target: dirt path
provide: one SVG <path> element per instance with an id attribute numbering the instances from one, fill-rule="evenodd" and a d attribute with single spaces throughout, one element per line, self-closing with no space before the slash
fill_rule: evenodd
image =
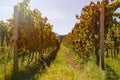
<path id="1" fill-rule="evenodd" d="M 76 62 L 73 58 L 71 54 L 65 49 L 65 55 L 69 64 L 76 70 L 79 71 L 79 68 Z"/>

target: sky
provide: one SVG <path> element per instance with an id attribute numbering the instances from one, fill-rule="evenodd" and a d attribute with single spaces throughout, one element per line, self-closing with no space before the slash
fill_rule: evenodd
<path id="1" fill-rule="evenodd" d="M 89 4 L 91 0 L 30 0 L 30 1 L 29 5 L 31 9 L 37 8 L 41 12 L 43 17 L 46 16 L 48 18 L 48 22 L 52 24 L 53 26 L 53 31 L 57 33 L 62 35 L 65 34 L 69 33 L 72 29 L 74 26 L 74 25 L 77 21 L 75 17 L 76 14 L 79 14 L 80 15 L 82 7 L 84 7 L 84 6 Z M 20 2 L 24 0 L 0 0 L 0 20 L 5 20 L 11 18 L 13 14 L 13 9 L 14 5 L 15 5 Z M 96 1 L 98 0 L 93 0 Z"/>

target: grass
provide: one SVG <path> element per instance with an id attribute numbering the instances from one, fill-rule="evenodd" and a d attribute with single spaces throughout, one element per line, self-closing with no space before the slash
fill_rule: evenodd
<path id="1" fill-rule="evenodd" d="M 13 79 L 12 80 L 14 79 L 14 74 L 13 76 L 12 74 L 13 70 L 13 52 L 14 52 L 12 47 L 6 46 L 4 48 L 4 52 L 1 52 L 0 50 L 0 80 L 10 80 L 11 76 L 13 77 Z M 18 63 L 19 67 L 19 71 L 17 75 L 18 75 L 17 80 L 19 79 L 20 80 L 25 80 L 33 77 L 33 75 L 41 71 L 38 70 L 41 70 L 43 67 L 43 65 L 38 65 L 40 66 L 36 65 L 35 59 L 36 60 L 35 56 L 33 60 L 30 64 L 28 64 L 28 60 L 29 58 L 27 54 L 27 57 L 26 55 L 24 60 L 23 62 L 23 57 L 21 57 L 23 56 L 19 57 L 18 61 L 19 65 Z M 50 49 L 46 51 L 45 54 L 51 53 L 52 55 L 52 53 L 54 50 L 55 49 Z"/>
<path id="2" fill-rule="evenodd" d="M 36 79 L 37 80 L 80 80 L 80 76 L 79 78 L 80 75 L 78 71 L 77 71 L 72 67 L 71 66 L 68 62 L 65 55 L 65 50 L 63 46 L 61 46 L 59 50 L 55 60 L 50 66 L 50 67 L 47 68 L 42 75 L 38 73 L 38 74 L 35 75 Z"/>
<path id="3" fill-rule="evenodd" d="M 34 67 L 34 65 L 31 65 L 31 67 L 25 68 L 26 64 L 27 64 L 26 61 L 23 63 L 23 66 L 21 66 L 21 58 L 19 59 L 20 65 L 19 63 L 19 68 L 21 72 L 21 74 L 19 75 L 25 75 L 23 76 L 21 76 L 21 80 L 26 80 L 26 75 L 30 76 L 31 78 L 31 75 L 27 75 L 34 72 L 36 73 L 32 74 L 32 78 L 33 76 L 35 80 L 120 80 L 120 54 L 119 54 L 117 59 L 107 58 L 105 56 L 105 70 L 103 71 L 96 65 L 94 61 L 90 60 L 89 60 L 87 64 L 84 65 L 84 68 L 81 68 L 80 60 L 78 56 L 70 49 L 62 45 L 61 46 L 58 52 L 55 60 L 51 63 L 50 67 L 48 67 L 44 70 L 40 71 L 42 70 L 38 67 Z M 0 53 L 0 80 L 9 80 L 10 77 L 12 73 L 13 55 L 13 50 L 11 48 L 7 48 L 4 53 Z M 75 61 L 76 61 L 79 68 L 78 70 L 77 70 L 70 65 L 67 58 L 66 57 L 65 52 L 66 52 L 70 53 Z M 24 58 L 27 60 L 27 57 Z M 9 56 L 7 55 L 12 54 Z"/>
<path id="4" fill-rule="evenodd" d="M 94 62 L 95 61 L 90 60 L 85 64 L 80 64 L 81 62 L 79 57 L 71 48 L 67 48 L 65 47 L 69 52 L 72 56 L 76 62 L 79 68 L 80 68 L 79 79 L 77 80 L 104 80 L 105 73 L 103 73 L 105 72 L 100 69 L 99 68 Z"/>
<path id="5" fill-rule="evenodd" d="M 106 70 L 106 74 L 105 78 L 109 79 L 110 80 L 120 80 L 120 54 L 119 54 L 117 59 L 107 58 L 105 58 Z"/>
<path id="6" fill-rule="evenodd" d="M 38 80 L 119 80 L 120 78 L 120 56 L 119 54 L 119 59 L 115 59 L 107 58 L 105 56 L 105 69 L 104 71 L 99 68 L 95 63 L 94 61 L 90 60 L 84 65 L 84 69 L 83 67 L 81 68 L 82 65 L 80 64 L 79 57 L 76 55 L 75 54 L 71 49 L 67 48 L 66 47 L 62 45 L 60 48 L 60 50 L 58 52 L 57 56 L 55 60 L 51 65 L 51 66 L 46 69 L 43 73 L 44 74 L 39 74 L 38 72 L 35 76 L 35 79 Z M 76 70 L 72 67 L 71 66 L 68 62 L 66 58 L 65 53 L 66 51 L 65 50 L 69 51 L 70 54 L 78 64 L 77 64 L 80 69 L 78 71 Z"/>
<path id="7" fill-rule="evenodd" d="M 105 73 L 103 73 L 105 72 L 101 70 L 94 62 L 90 61 L 86 64 L 86 68 L 85 66 L 84 70 L 88 75 L 88 79 L 86 80 L 104 80 Z"/>
<path id="8" fill-rule="evenodd" d="M 5 51 L 4 52 L 0 53 L 0 80 L 5 80 L 6 78 L 10 78 L 10 76 L 12 71 L 12 67 L 14 67 L 12 66 L 13 62 L 12 63 L 13 55 L 11 53 L 13 53 L 12 49 L 11 49 L 11 47 L 5 47 Z M 10 55 L 11 54 L 11 55 Z"/>
<path id="9" fill-rule="evenodd" d="M 79 67 L 81 67 L 79 75 L 80 79 L 78 80 L 120 80 L 120 54 L 119 54 L 117 59 L 106 58 L 105 56 L 105 70 L 104 71 L 99 68 L 95 63 L 94 61 L 94 57 L 91 58 L 93 59 L 88 59 L 90 60 L 86 63 L 88 64 L 82 65 L 80 64 L 80 60 L 78 55 L 76 55 L 76 54 L 72 49 L 68 48 L 65 49 L 68 49 L 70 53 L 74 59 L 78 64 Z M 82 76 L 86 76 L 82 78 L 81 79 Z M 82 67 L 83 65 L 84 67 L 85 68 Z"/>

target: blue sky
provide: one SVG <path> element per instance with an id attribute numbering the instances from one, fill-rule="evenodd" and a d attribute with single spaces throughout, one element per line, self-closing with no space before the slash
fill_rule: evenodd
<path id="1" fill-rule="evenodd" d="M 75 17 L 76 14 L 80 14 L 82 7 L 85 7 L 83 6 L 88 5 L 91 0 L 30 0 L 30 4 L 29 4 L 31 8 L 32 9 L 36 8 L 39 9 L 42 14 L 43 17 L 46 16 L 48 17 L 48 22 L 52 24 L 53 24 L 53 31 L 59 34 L 66 34 L 71 31 L 74 25 L 77 21 Z M 0 20 L 5 20 L 11 17 L 12 17 L 13 13 L 13 6 L 22 1 L 24 0 L 0 0 L 0 11 L 1 9 L 0 16 Z M 93 0 L 96 1 L 98 0 Z"/>

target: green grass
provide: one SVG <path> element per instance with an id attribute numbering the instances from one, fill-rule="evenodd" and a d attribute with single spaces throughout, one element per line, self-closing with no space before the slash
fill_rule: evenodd
<path id="1" fill-rule="evenodd" d="M 65 55 L 65 48 L 62 46 L 61 46 L 59 51 L 58 52 L 58 53 L 55 60 L 50 66 L 50 67 L 47 68 L 41 76 L 41 74 L 37 74 L 35 75 L 36 79 L 37 80 L 80 80 L 79 74 L 80 75 L 78 71 L 77 71 L 72 67 L 71 66 L 68 62 Z"/>
<path id="2" fill-rule="evenodd" d="M 80 63 L 79 58 L 77 55 L 73 55 L 76 53 L 74 52 L 70 49 L 65 47 L 65 46 L 62 45 L 60 48 L 60 50 L 59 50 L 55 60 L 51 65 L 51 66 L 46 69 L 42 74 L 37 73 L 35 76 L 36 80 L 118 80 L 120 79 L 119 75 L 120 77 L 120 56 L 119 54 L 119 59 L 115 59 L 105 58 L 105 69 L 104 71 L 99 68 L 95 63 L 94 61 L 90 60 L 86 63 L 88 64 L 84 64 L 84 69 L 83 67 L 81 68 L 82 65 L 78 63 Z M 73 59 L 79 64 L 77 64 L 79 68 L 79 70 L 77 70 L 72 67 L 71 66 L 68 62 L 66 58 L 65 53 L 66 51 L 65 50 L 69 51 L 70 55 L 72 55 Z"/>
<path id="3" fill-rule="evenodd" d="M 103 73 L 105 72 L 100 69 L 99 68 L 94 62 L 95 61 L 90 60 L 85 64 L 80 64 L 81 62 L 79 57 L 71 48 L 67 48 L 65 47 L 69 52 L 72 56 L 73 57 L 77 64 L 80 69 L 80 74 L 79 72 L 80 76 L 79 74 L 80 79 L 78 80 L 104 80 L 105 73 Z"/>
<path id="4" fill-rule="evenodd" d="M 10 54 L 14 52 L 12 51 L 11 47 L 5 47 L 5 51 L 1 53 L 0 51 L 0 80 L 5 80 L 6 78 L 10 78 L 11 73 L 12 71 L 12 69 L 13 65 L 12 67 L 13 61 L 12 63 L 13 55 L 14 54 Z"/>
<path id="5" fill-rule="evenodd" d="M 78 56 L 74 54 L 77 54 L 70 49 L 62 45 L 61 46 L 58 52 L 55 60 L 51 63 L 50 67 L 48 67 L 44 70 L 40 71 L 42 70 L 33 66 L 34 68 L 31 67 L 30 70 L 28 67 L 27 71 L 25 67 L 27 65 L 26 60 L 23 64 L 23 67 L 21 64 L 21 57 L 19 60 L 19 68 L 21 72 L 21 75 L 26 74 L 22 79 L 22 75 L 20 80 L 27 80 L 26 79 L 26 75 L 30 74 L 30 73 L 34 71 L 38 72 L 32 75 L 28 75 L 31 76 L 32 76 L 36 79 L 34 80 L 120 80 L 120 55 L 119 53 L 118 59 L 106 58 L 105 56 L 105 70 L 103 71 L 96 65 L 94 61 L 90 60 L 88 62 L 85 66 L 84 64 L 84 68 L 81 68 L 80 60 Z M 0 53 L 0 80 L 9 80 L 10 77 L 12 73 L 13 55 L 13 50 L 11 48 L 7 48 L 4 53 Z M 72 55 L 73 59 L 79 64 L 77 64 L 79 68 L 78 70 L 75 69 L 69 64 L 67 58 L 66 60 L 65 52 L 71 53 L 69 54 Z M 10 54 L 9 58 L 7 58 L 9 53 Z M 27 60 L 27 57 L 24 58 Z"/>
<path id="6" fill-rule="evenodd" d="M 105 79 L 106 78 L 110 80 L 120 80 L 120 53 L 118 56 L 118 59 L 105 58 L 106 70 L 105 74 L 106 73 Z"/>
<path id="7" fill-rule="evenodd" d="M 70 53 L 74 59 L 78 64 L 78 65 L 81 69 L 80 70 L 80 74 L 79 72 L 80 76 L 79 74 L 80 79 L 78 80 L 120 80 L 120 54 L 118 55 L 118 59 L 114 59 L 108 58 L 105 57 L 105 70 L 104 71 L 99 68 L 100 67 L 96 65 L 94 61 L 94 57 L 91 58 L 93 59 L 88 59 L 90 60 L 86 63 L 88 64 L 82 65 L 80 64 L 80 60 L 78 55 L 75 55 L 77 54 L 73 51 L 71 51 L 73 50 L 69 48 L 65 48 L 68 49 Z M 84 76 L 85 74 L 85 77 L 81 78 L 81 76 Z M 84 69 L 83 67 L 84 65 Z"/>
<path id="8" fill-rule="evenodd" d="M 4 52 L 1 52 L 0 50 L 0 80 L 10 80 L 11 76 L 12 76 L 13 68 L 13 52 L 14 52 L 12 47 L 6 46 L 5 45 Z M 42 65 L 41 65 L 38 67 L 35 62 L 36 58 L 34 57 L 32 62 L 29 64 L 28 63 L 28 59 L 29 59 L 28 55 L 26 56 L 25 57 L 24 61 L 21 59 L 23 59 L 22 55 L 21 57 L 19 57 L 18 61 L 19 69 L 19 73 L 16 75 L 18 75 L 17 79 L 18 78 L 17 80 L 19 79 L 20 80 L 27 80 L 25 79 L 29 78 L 33 77 L 34 74 L 38 72 L 38 71 L 42 69 Z M 48 50 L 44 53 L 46 54 L 50 53 L 55 50 L 53 49 L 52 48 Z M 13 77 L 14 79 L 14 74 Z"/>

